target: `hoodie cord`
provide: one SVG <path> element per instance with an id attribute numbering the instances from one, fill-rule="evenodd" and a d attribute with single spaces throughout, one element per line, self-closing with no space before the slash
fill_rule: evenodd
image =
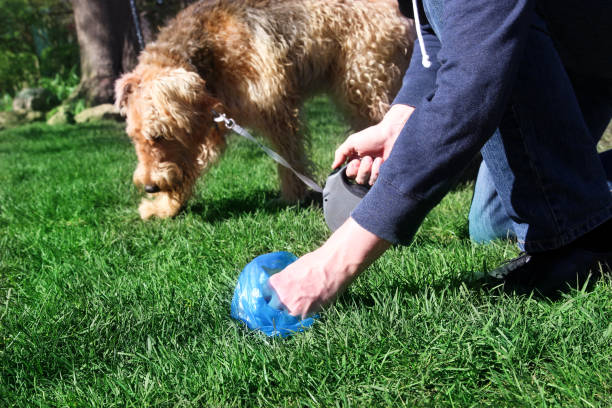
<path id="1" fill-rule="evenodd" d="M 431 61 L 430 63 L 429 55 L 427 54 L 421 31 L 419 16 L 417 5 L 417 0 L 412 0 L 412 4 L 413 8 L 416 27 L 417 35 L 419 42 L 420 48 L 422 55 L 422 63 L 423 67 L 428 68 L 431 66 Z"/>

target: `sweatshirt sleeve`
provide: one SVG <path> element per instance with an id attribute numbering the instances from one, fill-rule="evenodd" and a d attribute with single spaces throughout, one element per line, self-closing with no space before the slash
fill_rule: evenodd
<path id="1" fill-rule="evenodd" d="M 442 45 L 438 54 L 440 65 L 436 75 L 434 92 L 419 101 L 415 110 L 397 139 L 390 155 L 383 164 L 377 181 L 351 215 L 365 229 L 390 242 L 408 244 L 426 215 L 449 190 L 454 179 L 494 132 L 508 103 L 525 45 L 533 5 L 531 0 L 458 0 L 444 3 L 443 28 L 439 36 Z"/>
<path id="2" fill-rule="evenodd" d="M 409 66 L 403 78 L 402 86 L 391 105 L 400 104 L 409 105 L 413 107 L 418 106 L 423 98 L 433 94 L 436 77 L 436 73 L 440 66 L 437 58 L 437 54 L 440 49 L 441 45 L 433 30 L 429 24 L 422 24 L 421 29 L 423 40 L 427 53 L 430 57 L 431 67 L 425 68 L 422 64 L 422 55 L 420 47 L 419 40 L 415 42 Z M 420 18 L 426 21 L 424 16 Z"/>

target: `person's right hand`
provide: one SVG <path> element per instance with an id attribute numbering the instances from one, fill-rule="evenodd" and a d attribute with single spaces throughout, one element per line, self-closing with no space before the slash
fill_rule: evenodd
<path id="1" fill-rule="evenodd" d="M 378 176 L 381 164 L 387 159 L 399 134 L 413 111 L 413 107 L 406 105 L 393 105 L 379 124 L 367 128 L 348 137 L 336 150 L 332 168 L 336 168 L 344 163 L 347 159 L 350 160 L 346 170 L 348 178 L 354 178 L 356 183 L 373 185 Z"/>
<path id="2" fill-rule="evenodd" d="M 390 247 L 391 243 L 375 235 L 359 225 L 356 221 L 349 217 L 330 237 L 322 246 L 310 253 L 303 255 L 280 272 L 272 275 L 268 281 L 272 294 L 272 299 L 268 305 L 278 309 L 286 309 L 291 315 L 303 318 L 318 311 L 324 306 L 331 303 L 355 278 Z"/>

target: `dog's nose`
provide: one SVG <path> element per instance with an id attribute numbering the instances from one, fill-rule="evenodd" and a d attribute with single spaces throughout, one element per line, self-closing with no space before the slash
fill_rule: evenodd
<path id="1" fill-rule="evenodd" d="M 156 193 L 160 191 L 160 190 L 159 186 L 155 185 L 145 185 L 145 191 L 148 193 Z"/>

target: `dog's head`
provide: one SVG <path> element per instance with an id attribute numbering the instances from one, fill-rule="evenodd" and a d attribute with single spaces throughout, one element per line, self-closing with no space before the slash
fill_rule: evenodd
<path id="1" fill-rule="evenodd" d="M 133 176 L 134 184 L 143 187 L 147 193 L 166 193 L 182 201 L 190 194 L 194 183 L 200 172 L 214 160 L 225 146 L 224 132 L 213 123 L 213 111 L 223 112 L 220 102 L 207 93 L 204 80 L 197 74 L 181 68 L 175 68 L 141 65 L 132 72 L 124 75 L 115 83 L 116 104 L 122 114 L 127 116 L 127 132 L 134 144 L 138 158 L 138 164 Z"/>

